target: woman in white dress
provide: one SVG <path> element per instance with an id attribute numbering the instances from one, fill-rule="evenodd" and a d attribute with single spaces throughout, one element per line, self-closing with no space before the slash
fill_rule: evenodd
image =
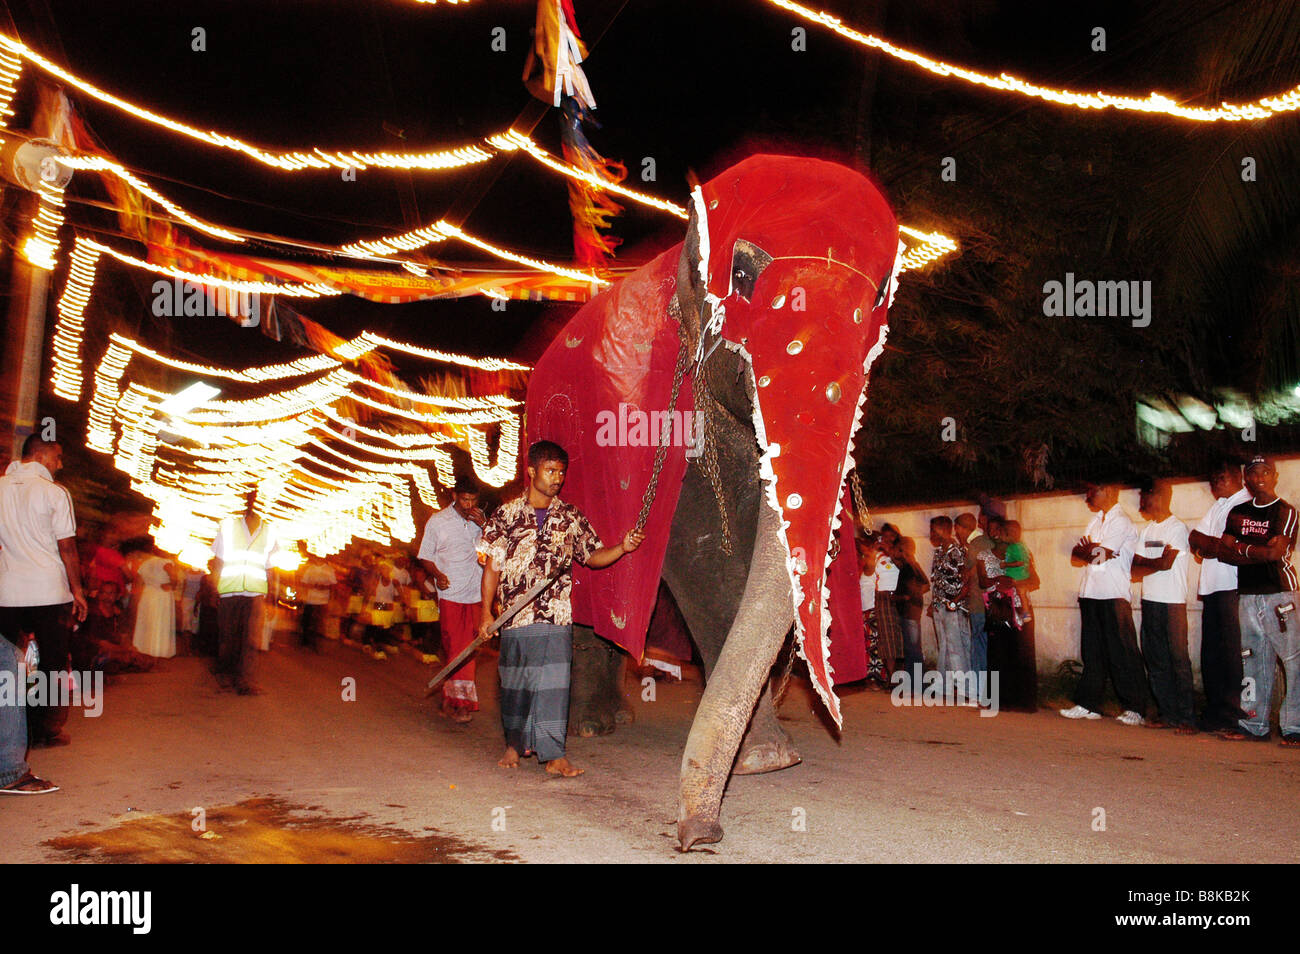
<path id="1" fill-rule="evenodd" d="M 173 563 L 155 553 L 145 556 L 136 571 L 139 594 L 133 642 L 134 647 L 140 652 L 153 657 L 170 658 L 176 655 Z"/>

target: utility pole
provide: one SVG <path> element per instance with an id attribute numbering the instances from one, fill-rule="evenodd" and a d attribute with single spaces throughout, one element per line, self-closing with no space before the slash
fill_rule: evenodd
<path id="1" fill-rule="evenodd" d="M 11 459 L 19 459 L 22 442 L 36 429 L 37 406 L 40 390 L 50 270 L 31 263 L 19 246 L 14 249 L 10 286 L 13 292 L 6 318 L 6 341 L 18 346 L 6 348 L 3 375 L 5 397 L 4 434 Z M 62 188 L 71 179 L 71 170 L 53 160 L 62 150 L 51 140 L 30 139 L 21 133 L 6 129 L 0 152 L 0 178 L 32 193 L 40 180 Z M 20 223 L 35 202 L 30 200 L 16 203 Z"/>

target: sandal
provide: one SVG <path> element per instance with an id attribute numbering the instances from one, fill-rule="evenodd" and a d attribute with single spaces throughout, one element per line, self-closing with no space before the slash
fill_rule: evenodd
<path id="1" fill-rule="evenodd" d="M 0 788 L 0 794 L 23 795 L 35 795 L 51 793 L 58 791 L 59 787 L 28 772 L 24 777 L 6 787 Z"/>
<path id="2" fill-rule="evenodd" d="M 1300 734 L 1286 734 L 1282 736 L 1279 744 L 1286 747 L 1293 747 L 1300 748 Z"/>

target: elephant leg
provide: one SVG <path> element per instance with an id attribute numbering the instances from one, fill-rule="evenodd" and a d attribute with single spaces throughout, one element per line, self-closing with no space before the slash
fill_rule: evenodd
<path id="1" fill-rule="evenodd" d="M 767 506 L 760 507 L 752 560 L 739 611 L 727 636 L 696 713 L 682 760 L 678 832 L 682 852 L 700 844 L 715 843 L 723 837 L 719 817 L 723 792 L 743 736 L 753 714 L 758 699 L 793 620 L 792 598 L 783 549 L 778 537 L 779 517 Z"/>
<path id="2" fill-rule="evenodd" d="M 625 687 L 625 673 L 628 654 L 612 643 L 608 643 L 609 649 L 604 685 L 607 689 L 607 705 L 616 725 L 630 724 L 635 721 L 634 713 L 627 703 Z"/>
<path id="3" fill-rule="evenodd" d="M 760 697 L 732 770 L 733 775 L 762 774 L 790 767 L 801 762 L 801 758 L 789 735 L 777 720 L 775 701 L 775 681 L 769 678 L 767 686 Z"/>
<path id="4" fill-rule="evenodd" d="M 621 678 L 615 684 L 610 659 L 613 654 L 619 665 L 618 672 L 621 676 L 621 653 L 607 641 L 596 635 L 590 627 L 575 625 L 573 632 L 573 652 L 571 674 L 570 724 L 580 737 L 591 737 L 615 732 L 617 705 L 613 702 L 617 697 L 621 702 Z"/>

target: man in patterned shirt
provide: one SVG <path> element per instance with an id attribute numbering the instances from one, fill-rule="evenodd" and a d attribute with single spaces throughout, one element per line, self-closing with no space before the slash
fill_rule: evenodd
<path id="1" fill-rule="evenodd" d="M 569 463 L 565 449 L 550 441 L 538 441 L 529 447 L 527 474 L 530 483 L 525 493 L 500 507 L 486 523 L 479 551 L 488 557 L 483 575 L 480 635 L 484 637 L 494 618 L 493 601 L 499 595 L 502 607 L 508 607 L 534 585 L 558 573 L 558 577 L 510 621 L 509 627 L 502 630 L 499 664 L 502 719 L 507 745 L 499 767 L 517 768 L 520 758 L 535 754 L 548 773 L 571 777 L 583 772 L 565 758 L 572 648 L 571 565 L 575 561 L 594 569 L 606 567 L 637 548 L 645 537 L 642 530 L 629 530 L 618 544 L 606 547 L 579 509 L 558 499 Z"/>
<path id="2" fill-rule="evenodd" d="M 931 575 L 932 599 L 929 611 L 934 623 L 939 653 L 939 671 L 943 674 L 945 698 L 958 705 L 978 705 L 978 688 L 971 666 L 971 632 L 968 601 L 971 595 L 973 570 L 961 545 L 955 537 L 952 518 L 937 515 L 930 521 L 930 540 L 934 550 Z"/>

